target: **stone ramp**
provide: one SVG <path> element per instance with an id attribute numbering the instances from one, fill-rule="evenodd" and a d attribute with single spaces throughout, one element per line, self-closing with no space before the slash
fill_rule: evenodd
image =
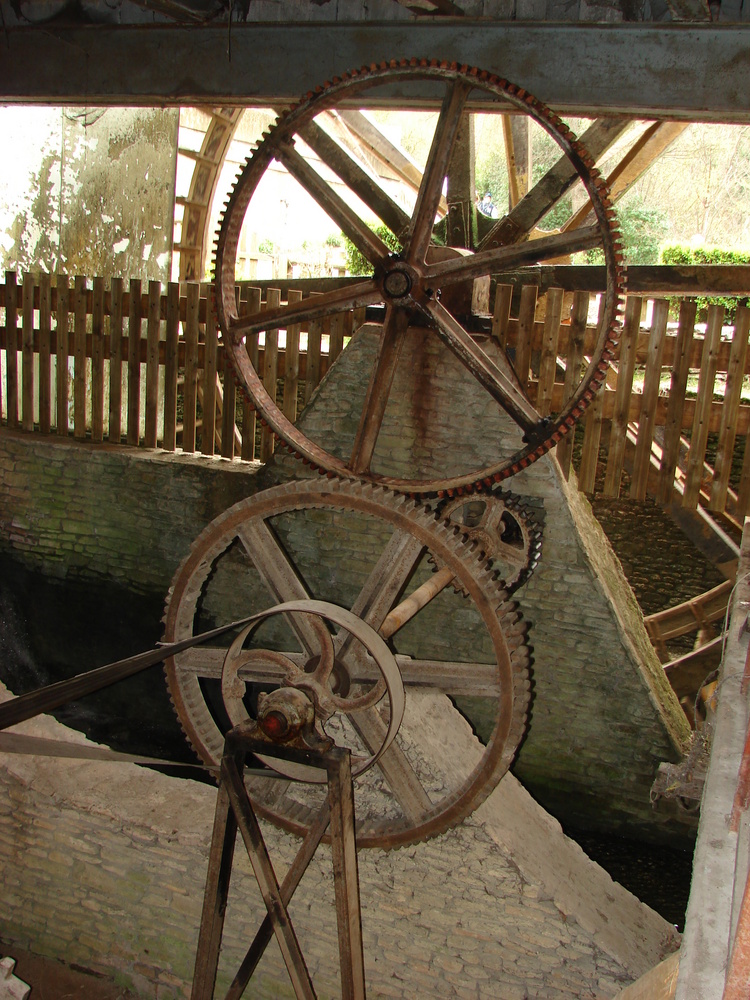
<path id="1" fill-rule="evenodd" d="M 678 760 L 689 738 L 689 726 L 649 640 L 640 611 L 620 565 L 583 494 L 565 480 L 552 453 L 501 484 L 521 498 L 545 526 L 541 559 L 531 579 L 513 595 L 531 626 L 533 702 L 527 735 L 513 771 L 545 806 L 570 826 L 611 831 L 636 839 L 677 839 L 690 844 L 694 831 L 676 811 L 655 812 L 648 796 L 660 762 Z M 380 469 L 390 475 L 430 477 L 481 467 L 499 453 L 514 453 L 518 431 L 465 369 L 425 331 L 410 330 L 409 355 L 399 364 L 378 444 Z M 361 328 L 329 371 L 298 422 L 308 435 L 338 455 L 348 456 L 372 363 L 378 327 L 369 324 Z M 278 456 L 268 473 L 276 480 L 311 474 L 289 456 Z M 487 724 L 475 706 L 463 705 L 481 735 Z M 457 643 L 456 659 L 473 660 L 472 650 Z M 491 355 L 494 344 L 487 338 L 481 345 Z"/>
<path id="2" fill-rule="evenodd" d="M 486 802 L 462 825 L 426 843 L 390 852 L 364 851 L 359 854 L 368 995 L 374 998 L 479 997 L 483 1000 L 559 1000 L 590 995 L 607 1000 L 679 946 L 674 928 L 615 882 L 572 842 L 511 775 L 506 777 Z M 68 960 L 113 977 L 149 997 L 188 997 L 215 797 L 213 786 L 172 778 L 134 766 L 23 757 L 0 754 L 0 869 L 5 888 L 0 933 L 4 941 Z M 333 893 L 328 849 L 322 848 L 304 878 L 290 911 L 320 997 L 339 995 Z M 221 975 L 224 982 L 240 961 L 264 910 L 239 844 L 227 920 Z M 464 767 L 479 750 L 474 735 L 446 698 L 429 693 L 418 708 L 433 739 L 432 750 L 443 768 Z M 262 959 L 252 996 L 271 999 L 292 995 L 275 947 Z M 281 874 L 295 853 L 296 840 L 265 826 L 277 871 Z M 18 728 L 35 735 L 81 742 L 84 738 L 50 719 L 41 717 Z M 458 753 L 447 755 L 442 735 L 448 725 Z"/>

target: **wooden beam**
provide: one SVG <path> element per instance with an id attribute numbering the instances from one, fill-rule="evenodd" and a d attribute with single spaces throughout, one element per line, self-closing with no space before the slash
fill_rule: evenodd
<path id="1" fill-rule="evenodd" d="M 0 100 L 7 103 L 130 105 L 239 104 L 258 106 L 292 101 L 331 76 L 384 59 L 420 57 L 459 60 L 502 74 L 560 112 L 672 118 L 682 120 L 750 122 L 750 107 L 745 97 L 750 90 L 750 24 L 539 24 L 496 22 L 467 18 L 441 18 L 422 22 L 342 22 L 252 23 L 232 25 L 230 59 L 226 26 L 159 26 L 10 27 L 4 34 L 0 74 Z M 396 82 L 384 96 L 384 102 L 440 103 L 433 87 L 418 93 Z"/>
<path id="2" fill-rule="evenodd" d="M 627 286 L 630 293 L 647 295 L 651 297 L 676 294 L 687 295 L 750 295 L 750 265 L 630 265 L 627 270 Z M 601 292 L 605 290 L 606 272 L 604 267 L 584 265 L 540 265 L 522 270 L 502 273 L 502 282 L 520 287 L 530 283 L 536 284 L 540 295 L 552 287 L 560 287 L 567 291 Z"/>

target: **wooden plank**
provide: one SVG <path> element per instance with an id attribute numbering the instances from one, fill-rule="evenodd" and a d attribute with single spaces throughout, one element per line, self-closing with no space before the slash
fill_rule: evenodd
<path id="1" fill-rule="evenodd" d="M 558 352 L 558 343 L 563 303 L 563 290 L 559 288 L 553 288 L 548 291 L 546 298 L 546 308 L 544 326 L 544 331 L 539 368 L 539 383 L 536 401 L 536 408 L 543 418 L 551 413 L 551 403 L 557 368 Z"/>
<path id="2" fill-rule="evenodd" d="M 680 305 L 677 339 L 670 381 L 669 399 L 665 427 L 657 497 L 658 502 L 664 504 L 670 502 L 679 457 L 681 433 L 690 360 L 697 307 L 694 299 L 684 299 Z"/>
<path id="3" fill-rule="evenodd" d="M 343 350 L 345 326 L 345 313 L 336 313 L 330 317 L 329 344 L 329 366 L 333 364 Z"/>
<path id="4" fill-rule="evenodd" d="M 180 300 L 179 302 L 179 283 L 170 281 L 167 288 L 165 343 L 164 421 L 163 448 L 169 451 L 174 451 L 176 447 L 178 355 Z"/>
<path id="5" fill-rule="evenodd" d="M 746 307 L 738 307 L 736 312 L 729 368 L 727 375 L 722 412 L 722 419 L 711 487 L 709 509 L 713 511 L 721 511 L 725 509 L 734 452 L 737 429 L 737 422 L 747 350 L 748 333 L 750 328 L 750 310 Z"/>
<path id="6" fill-rule="evenodd" d="M 241 458 L 250 461 L 255 459 L 256 443 L 256 413 L 251 401 L 243 394 L 242 407 L 242 435 Z M 261 311 L 261 291 L 259 287 L 246 287 L 241 294 L 242 310 L 243 314 L 250 314 Z M 246 336 L 246 347 L 250 361 L 257 372 L 259 368 L 258 332 Z"/>
<path id="7" fill-rule="evenodd" d="M 158 400 L 159 363 L 161 281 L 150 280 L 149 285 L 148 298 L 146 376 L 145 407 L 145 424 L 144 443 L 146 448 L 156 448 L 158 435 L 158 417 L 159 413 Z"/>
<path id="8" fill-rule="evenodd" d="M 128 359 L 127 424 L 126 435 L 127 445 L 138 446 L 140 441 L 140 405 L 141 361 L 140 354 L 142 322 L 141 283 L 140 279 L 131 279 L 130 287 L 128 331 Z"/>
<path id="9" fill-rule="evenodd" d="M 49 273 L 43 271 L 40 275 L 39 296 L 39 420 L 40 431 L 45 434 L 49 434 L 51 429 L 51 280 Z"/>
<path id="10" fill-rule="evenodd" d="M 205 330 L 204 366 L 201 384 L 202 388 L 202 399 L 203 421 L 201 431 L 201 453 L 208 456 L 213 456 L 215 447 L 217 391 L 217 369 L 218 325 L 211 291 L 207 288 L 206 296 L 207 316 Z"/>
<path id="11" fill-rule="evenodd" d="M 651 454 L 662 367 L 662 356 L 669 315 L 669 301 L 659 298 L 653 305 L 651 334 L 649 340 L 649 348 L 644 378 L 644 382 L 630 491 L 631 498 L 637 500 L 645 500 L 651 461 Z"/>
<path id="12" fill-rule="evenodd" d="M 701 369 L 696 394 L 697 404 L 692 429 L 686 469 L 685 488 L 683 495 L 683 507 L 694 508 L 697 504 L 699 495 L 701 490 L 712 400 L 716 373 L 716 356 L 721 336 L 724 313 L 724 307 L 720 305 L 709 305 Z"/>
<path id="13" fill-rule="evenodd" d="M 311 397 L 321 378 L 321 351 L 323 327 L 321 320 L 313 320 L 308 324 L 307 341 L 305 387 L 305 406 L 309 403 Z"/>
<path id="14" fill-rule="evenodd" d="M 675 997 L 678 977 L 680 954 L 675 952 L 659 964 L 617 994 L 614 1000 L 671 1000 Z"/>
<path id="15" fill-rule="evenodd" d="M 579 490 L 588 493 L 593 493 L 595 489 L 595 482 L 602 428 L 602 410 L 605 388 L 603 385 L 596 394 L 585 414 L 584 433 L 578 479 Z"/>
<path id="16" fill-rule="evenodd" d="M 87 369 L 86 332 L 87 318 L 87 279 L 79 274 L 75 277 L 74 288 L 74 436 L 78 441 L 86 438 Z"/>
<path id="17" fill-rule="evenodd" d="M 508 333 L 513 286 L 508 284 L 498 284 L 496 288 L 491 330 L 493 336 L 504 351 L 507 347 Z"/>
<path id="18" fill-rule="evenodd" d="M 290 422 L 295 423 L 297 416 L 297 401 L 299 382 L 299 356 L 300 324 L 292 324 L 286 330 L 286 345 L 284 355 L 284 380 L 283 413 Z M 288 299 L 289 304 L 302 301 L 302 292 L 297 290 L 289 290 Z M 351 313 L 347 314 L 351 319 Z"/>
<path id="19" fill-rule="evenodd" d="M 182 451 L 192 453 L 196 451 L 196 425 L 197 383 L 199 375 L 198 360 L 199 313 L 200 287 L 197 283 L 192 282 L 187 284 L 187 307 L 184 333 L 185 343 L 185 360 L 183 390 L 183 412 Z"/>
<path id="20" fill-rule="evenodd" d="M 104 322 L 105 308 L 104 279 L 99 276 L 93 278 L 92 315 L 92 349 L 91 380 L 91 432 L 92 442 L 103 442 L 104 432 Z"/>
<path id="21" fill-rule="evenodd" d="M 537 289 L 535 285 L 524 285 L 521 292 L 515 353 L 513 365 L 522 387 L 526 387 L 529 383 L 532 343 L 534 333 L 537 296 Z"/>
<path id="22" fill-rule="evenodd" d="M 227 59 L 227 25 L 123 24 L 55 24 L 52 32 L 46 27 L 14 27 L 0 66 L 0 92 L 8 103 L 87 104 L 112 106 L 245 105 L 264 107 L 293 102 L 321 81 L 331 79 L 343 68 L 375 64 L 392 52 L 420 59 L 461 60 L 510 79 L 560 114 L 615 114 L 647 118 L 671 117 L 689 121 L 749 121 L 746 93 L 750 92 L 750 68 L 745 60 L 749 33 L 746 24 L 668 24 L 527 23 L 479 18 L 422 18 L 384 22 L 306 20 L 308 7 L 300 8 L 299 20 L 232 24 L 232 60 Z M 429 81 L 408 90 L 410 99 L 434 108 L 440 101 Z M 77 53 L 61 71 L 59 52 Z M 715 73 L 715 66 L 731 67 L 732 73 Z M 561 60 L 560 53 L 576 53 L 576 59 Z M 185 72 L 189 71 L 211 66 L 211 73 Z"/>
<path id="23" fill-rule="evenodd" d="M 627 276 L 628 294 L 642 294 L 650 296 L 691 295 L 747 295 L 750 290 L 750 265 L 629 265 Z M 530 282 L 538 285 L 540 295 L 550 287 L 560 286 L 567 291 L 585 290 L 593 293 L 606 291 L 606 271 L 605 266 L 565 265 L 538 265 L 520 270 L 507 271 L 503 273 L 503 280 L 518 289 Z"/>
<path id="24" fill-rule="evenodd" d="M 109 347 L 110 351 L 109 362 L 109 410 L 108 441 L 120 444 L 122 433 L 122 374 L 123 352 L 123 282 L 121 277 L 112 277 L 110 284 Z"/>
<path id="25" fill-rule="evenodd" d="M 68 279 L 67 275 L 58 274 L 56 280 L 57 301 L 56 306 L 56 390 L 57 406 L 56 429 L 59 436 L 68 437 L 69 423 L 68 409 L 69 397 L 68 361 L 69 343 L 69 306 Z"/>
<path id="26" fill-rule="evenodd" d="M 266 390 L 272 400 L 276 401 L 278 370 L 278 330 L 266 330 L 265 339 L 263 374 L 263 383 Z M 264 425 L 261 431 L 260 456 L 261 462 L 267 462 L 273 454 L 275 445 L 273 433 L 270 428 Z M 281 301 L 281 295 L 278 289 L 268 288 L 266 305 L 268 309 L 278 308 Z"/>
<path id="27" fill-rule="evenodd" d="M 226 352 L 224 356 L 223 387 L 222 428 L 221 437 L 221 457 L 233 460 L 235 452 L 235 418 L 237 390 L 233 367 Z"/>
<path id="28" fill-rule="evenodd" d="M 34 288 L 35 282 L 34 275 L 26 273 L 23 278 L 22 287 L 22 413 L 21 419 L 23 431 L 33 431 L 34 427 Z"/>
<path id="29" fill-rule="evenodd" d="M 589 306 L 589 292 L 575 292 L 573 300 L 568 340 L 563 400 L 563 406 L 571 399 L 582 378 L 583 349 Z M 574 438 L 574 429 L 571 429 L 557 445 L 556 454 L 564 476 L 568 479 L 570 471 Z"/>
<path id="30" fill-rule="evenodd" d="M 604 486 L 604 496 L 618 497 L 624 458 L 628 424 L 630 415 L 630 402 L 635 362 L 635 348 L 639 332 L 643 301 L 640 297 L 631 296 L 627 298 L 625 318 L 620 347 L 614 413 L 612 418 Z"/>
<path id="31" fill-rule="evenodd" d="M 17 277 L 15 271 L 5 271 L 5 331 L 6 353 L 6 415 L 8 427 L 14 428 L 18 427 L 18 333 L 17 329 L 18 317 L 18 302 Z"/>

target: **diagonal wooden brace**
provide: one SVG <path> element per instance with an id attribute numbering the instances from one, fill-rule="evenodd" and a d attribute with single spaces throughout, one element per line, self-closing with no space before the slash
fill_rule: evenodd
<path id="1" fill-rule="evenodd" d="M 272 936 L 276 935 L 297 999 L 315 1000 L 316 995 L 292 924 L 286 908 L 329 825 L 331 833 L 343 1000 L 365 1000 L 364 965 L 354 820 L 353 790 L 349 750 L 336 748 L 324 754 L 271 745 L 251 738 L 239 727 L 227 734 L 222 762 L 191 1000 L 213 1000 L 237 829 L 242 837 L 268 911 L 226 995 L 226 1000 L 239 1000 Z M 327 770 L 328 796 L 309 832 L 280 887 L 243 780 L 244 760 L 247 752 L 262 752 L 266 757 L 274 755 Z"/>

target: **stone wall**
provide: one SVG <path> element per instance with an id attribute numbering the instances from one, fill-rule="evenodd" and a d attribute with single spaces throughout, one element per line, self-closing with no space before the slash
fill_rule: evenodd
<path id="1" fill-rule="evenodd" d="M 675 930 L 596 867 L 509 775 L 476 813 L 460 827 L 426 843 L 391 852 L 366 851 L 359 854 L 368 995 L 373 998 L 449 997 L 470 1000 L 559 1000 L 576 997 L 610 998 L 678 946 Z M 0 754 L 0 870 L 3 884 L 0 935 L 4 942 L 91 968 L 159 1000 L 189 996 L 215 796 L 212 786 L 167 777 L 135 766 Z M 289 909 L 320 998 L 339 997 L 334 907 L 328 848 L 320 848 Z M 225 989 L 264 913 L 242 847 L 238 845 L 219 977 Z M 253 997 L 272 1000 L 293 995 L 276 947 L 272 942 L 253 982 Z M 295 841 L 272 828 L 265 828 L 277 870 L 282 872 L 295 853 Z M 84 739 L 45 717 L 23 725 L 24 732 L 79 743 Z M 444 716 L 454 726 L 461 755 L 476 753 L 472 733 Z"/>
<path id="2" fill-rule="evenodd" d="M 166 594 L 172 575 L 195 537 L 210 520 L 232 503 L 255 491 L 258 466 L 163 452 L 148 452 L 106 445 L 74 444 L 71 440 L 18 434 L 4 430 L 0 436 L 0 549 L 49 576 L 112 580 L 137 593 Z"/>

